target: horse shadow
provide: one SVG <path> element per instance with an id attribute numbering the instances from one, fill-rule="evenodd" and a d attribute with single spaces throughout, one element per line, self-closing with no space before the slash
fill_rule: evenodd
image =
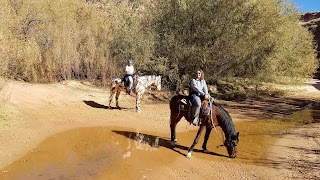
<path id="1" fill-rule="evenodd" d="M 111 105 L 111 107 L 100 104 L 94 101 L 88 101 L 84 100 L 83 102 L 87 105 L 94 108 L 103 109 L 109 109 L 113 110 L 114 109 L 122 110 L 126 110 L 135 109 L 133 108 L 127 108 L 119 107 L 121 108 L 113 107 Z"/>
<path id="2" fill-rule="evenodd" d="M 112 132 L 123 136 L 129 139 L 141 142 L 149 145 L 152 147 L 158 148 L 160 147 L 164 147 L 168 149 L 172 150 L 181 155 L 185 156 L 188 154 L 181 152 L 184 151 L 188 152 L 188 147 L 182 145 L 176 144 L 173 146 L 170 141 L 169 138 L 161 137 L 147 134 L 134 132 L 126 131 L 124 131 L 112 130 Z M 206 151 L 195 149 L 194 148 L 193 152 L 201 152 L 206 154 L 215 155 L 213 156 L 229 157 L 224 155 L 209 151 Z"/>

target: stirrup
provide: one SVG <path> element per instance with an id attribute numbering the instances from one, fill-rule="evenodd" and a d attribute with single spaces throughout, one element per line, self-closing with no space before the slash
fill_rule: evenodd
<path id="1" fill-rule="evenodd" d="M 191 124 L 195 126 L 199 126 L 199 122 L 194 122 L 196 123 L 192 122 Z"/>
<path id="2" fill-rule="evenodd" d="M 181 99 L 181 102 L 186 105 L 187 105 L 187 103 L 186 99 Z"/>
<path id="3" fill-rule="evenodd" d="M 195 125 L 193 126 L 198 126 L 199 124 L 199 117 L 198 119 L 197 117 L 196 122 L 192 121 L 191 124 Z"/>

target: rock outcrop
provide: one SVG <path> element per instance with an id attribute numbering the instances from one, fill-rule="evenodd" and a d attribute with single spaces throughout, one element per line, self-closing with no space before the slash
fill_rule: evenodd
<path id="1" fill-rule="evenodd" d="M 301 19 L 302 25 L 307 28 L 308 28 L 309 31 L 313 33 L 317 48 L 317 57 L 319 60 L 320 62 L 320 12 L 309 12 L 301 15 Z M 316 78 L 320 79 L 320 68 L 318 68 L 318 73 L 316 74 Z"/>

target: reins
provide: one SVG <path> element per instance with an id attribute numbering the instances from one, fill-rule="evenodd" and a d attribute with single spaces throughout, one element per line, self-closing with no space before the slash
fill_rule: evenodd
<path id="1" fill-rule="evenodd" d="M 212 108 L 211 108 L 210 115 L 211 122 L 213 127 L 215 131 L 222 143 L 222 145 L 217 146 L 217 148 L 221 146 L 224 146 L 223 143 L 224 145 L 224 142 L 218 133 L 216 128 L 213 122 L 212 117 Z M 211 96 L 209 102 L 210 104 L 210 108 L 211 106 L 212 107 L 212 103 L 214 100 Z M 222 136 L 222 131 L 221 134 Z"/>

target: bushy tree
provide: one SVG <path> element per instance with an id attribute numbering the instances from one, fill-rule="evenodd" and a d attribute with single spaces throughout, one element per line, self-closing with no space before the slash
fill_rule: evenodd
<path id="1" fill-rule="evenodd" d="M 233 77 L 248 78 L 267 81 L 274 81 L 278 76 L 291 77 L 308 77 L 313 74 L 317 66 L 311 35 L 299 25 L 294 7 L 283 0 L 267 0 L 263 1 L 253 0 L 209 0 L 205 1 L 189 0 L 170 0 L 148 1 L 134 0 L 128 1 L 108 0 L 72 0 L 68 1 L 60 0 L 53 1 L 43 0 L 3 0 L 0 10 L 0 73 L 11 78 L 21 79 L 32 82 L 50 82 L 74 78 L 79 79 L 98 80 L 103 83 L 108 82 L 112 76 L 122 76 L 124 66 L 129 58 L 133 59 L 137 70 L 143 73 L 161 74 L 164 78 L 164 85 L 171 89 L 179 89 L 188 84 L 195 70 L 199 68 L 205 71 L 208 81 L 212 82 L 217 79 Z"/>
<path id="2" fill-rule="evenodd" d="M 259 78 L 265 80 L 274 80 L 273 78 L 279 75 L 301 77 L 308 77 L 314 73 L 316 66 L 316 61 L 311 39 L 310 34 L 298 24 L 298 19 L 290 5 L 283 2 L 275 2 L 272 0 L 263 1 L 243 0 L 231 1 L 221 0 L 209 1 L 183 0 L 178 1 L 162 0 L 157 3 L 158 14 L 155 19 L 155 30 L 159 36 L 155 56 L 159 57 L 159 61 L 165 60 L 163 73 L 167 75 L 170 80 L 175 83 L 178 89 L 190 79 L 189 74 L 193 75 L 196 68 L 204 69 L 209 79 L 214 79 L 234 77 Z"/>
<path id="3" fill-rule="evenodd" d="M 1 38 L 2 43 L 0 50 L 2 55 L 1 62 L 3 72 L 8 76 L 32 82 L 49 82 L 74 78 L 85 78 L 93 80 L 105 78 L 108 72 L 108 68 L 112 69 L 113 65 L 109 59 L 109 23 L 104 12 L 97 10 L 97 8 L 86 4 L 79 0 L 63 1 L 48 1 L 44 0 L 36 1 L 4 0 L 4 6 L 0 7 L 2 13 L 0 18 L 5 20 L 1 22 L 1 34 L 6 38 Z"/>

